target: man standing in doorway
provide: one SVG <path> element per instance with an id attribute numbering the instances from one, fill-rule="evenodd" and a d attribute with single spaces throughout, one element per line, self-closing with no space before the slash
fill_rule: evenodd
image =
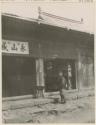
<path id="1" fill-rule="evenodd" d="M 72 89 L 72 71 L 71 66 L 72 65 L 68 64 L 68 89 Z"/>
<path id="2" fill-rule="evenodd" d="M 65 95 L 66 93 L 66 86 L 67 84 L 65 76 L 64 77 L 63 72 L 59 72 L 59 78 L 58 83 L 59 81 L 58 86 L 59 90 L 61 99 L 61 103 L 65 103 L 66 101 Z"/>

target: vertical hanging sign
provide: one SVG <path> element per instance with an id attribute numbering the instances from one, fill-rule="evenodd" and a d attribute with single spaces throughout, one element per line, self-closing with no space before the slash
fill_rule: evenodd
<path id="1" fill-rule="evenodd" d="M 6 40 L 2 40 L 2 52 L 4 53 L 8 53 L 21 54 L 29 54 L 29 49 L 28 42 L 24 42 L 14 41 Z"/>

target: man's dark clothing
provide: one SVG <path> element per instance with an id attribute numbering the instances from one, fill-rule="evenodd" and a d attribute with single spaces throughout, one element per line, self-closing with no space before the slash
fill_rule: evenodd
<path id="1" fill-rule="evenodd" d="M 61 76 L 60 75 L 58 82 L 59 80 L 58 87 L 59 85 L 59 90 L 62 89 L 66 89 L 67 85 L 67 83 L 65 77 Z"/>
<path id="2" fill-rule="evenodd" d="M 66 87 L 67 83 L 65 77 L 61 76 L 60 75 L 59 80 L 58 86 L 61 98 L 61 102 L 66 102 L 65 95 Z"/>

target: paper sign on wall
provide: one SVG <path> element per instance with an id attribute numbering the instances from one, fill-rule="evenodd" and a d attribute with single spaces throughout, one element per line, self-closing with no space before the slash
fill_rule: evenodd
<path id="1" fill-rule="evenodd" d="M 4 53 L 8 53 L 21 54 L 29 54 L 29 49 L 28 42 L 24 42 L 14 41 L 6 40 L 2 40 L 2 52 Z"/>

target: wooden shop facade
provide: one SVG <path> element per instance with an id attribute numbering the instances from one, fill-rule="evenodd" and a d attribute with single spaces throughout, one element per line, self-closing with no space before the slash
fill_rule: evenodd
<path id="1" fill-rule="evenodd" d="M 45 92 L 54 92 L 58 90 L 58 84 L 57 80 L 58 74 L 61 70 L 66 76 L 67 81 L 68 79 L 68 72 L 71 72 L 71 89 L 82 89 L 87 88 L 89 89 L 94 88 L 94 34 L 87 33 L 65 28 L 63 28 L 42 23 L 38 22 L 38 20 L 31 20 L 23 19 L 18 17 L 12 16 L 6 14 L 2 14 L 2 96 L 5 97 L 28 95 L 34 94 L 34 91 L 36 87 L 43 87 Z M 69 65 L 69 70 L 68 68 Z"/>

